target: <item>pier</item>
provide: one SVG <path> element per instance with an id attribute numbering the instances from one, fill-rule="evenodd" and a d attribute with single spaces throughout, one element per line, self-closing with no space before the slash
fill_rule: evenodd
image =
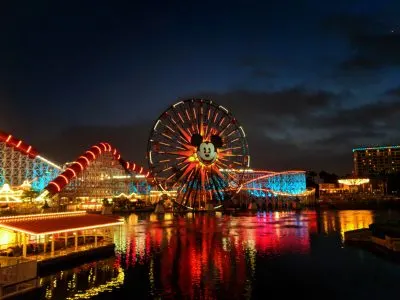
<path id="1" fill-rule="evenodd" d="M 36 287 L 36 278 L 41 271 L 84 259 L 87 259 L 91 256 L 114 254 L 114 242 L 113 237 L 115 232 L 124 222 L 117 217 L 90 214 L 83 211 L 75 212 L 39 214 L 5 217 L 0 218 L 0 233 L 7 243 L 0 245 L 0 299 L 32 289 Z"/>

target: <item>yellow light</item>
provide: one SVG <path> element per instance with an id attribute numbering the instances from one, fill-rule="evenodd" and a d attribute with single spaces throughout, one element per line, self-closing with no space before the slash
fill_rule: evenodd
<path id="1" fill-rule="evenodd" d="M 348 185 L 361 185 L 367 183 L 369 183 L 370 180 L 367 178 L 354 178 L 350 179 L 340 179 L 337 181 L 341 184 Z"/>
<path id="2" fill-rule="evenodd" d="M 80 299 L 88 299 L 93 297 L 101 293 L 109 291 L 122 285 L 123 285 L 124 281 L 124 274 L 125 274 L 122 268 L 118 268 L 118 274 L 117 276 L 106 283 L 101 285 L 92 287 L 82 292 L 80 291 L 75 294 L 72 296 L 66 298 L 67 300 Z"/>
<path id="3" fill-rule="evenodd" d="M 0 229 L 0 249 L 5 249 L 9 247 L 9 245 L 14 244 L 15 242 L 15 235 L 14 233 L 9 231 L 9 230 Z"/>
<path id="4" fill-rule="evenodd" d="M 106 224 L 97 225 L 82 227 L 72 228 L 56 231 L 43 232 L 39 234 L 45 235 L 61 233 L 76 231 L 87 230 L 97 228 L 109 227 L 114 226 L 121 225 L 125 224 L 121 221 L 117 221 L 119 222 L 106 223 Z M 15 231 L 24 233 L 32 235 L 38 235 L 38 233 L 37 233 L 12 226 L 7 225 L 3 222 L 0 226 L 6 228 L 4 229 L 9 229 Z"/>

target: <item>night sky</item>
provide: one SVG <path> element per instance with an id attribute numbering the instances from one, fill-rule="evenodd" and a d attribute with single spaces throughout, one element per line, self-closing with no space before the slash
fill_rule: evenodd
<path id="1" fill-rule="evenodd" d="M 352 148 L 363 145 L 400 144 L 400 1 L 313 0 L 259 1 L 165 1 L 113 1 L 6 1 L 1 4 L 0 31 L 0 128 L 35 146 L 43 155 L 60 163 L 72 160 L 93 143 L 108 141 L 118 147 L 125 158 L 148 166 L 145 156 L 149 133 L 156 119 L 169 106 L 181 99 L 200 97 L 211 99 L 231 110 L 247 133 L 253 168 L 278 170 L 297 169 L 334 172 L 343 175 L 352 171 Z"/>

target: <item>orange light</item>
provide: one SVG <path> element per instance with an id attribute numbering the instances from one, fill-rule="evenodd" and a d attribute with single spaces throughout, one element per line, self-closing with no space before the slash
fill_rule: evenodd
<path id="1" fill-rule="evenodd" d="M 141 174 L 143 170 L 143 167 L 141 167 L 139 173 Z"/>
<path id="2" fill-rule="evenodd" d="M 134 162 L 132 169 L 134 171 L 136 167 L 136 164 Z"/>
<path id="3" fill-rule="evenodd" d="M 78 164 L 80 167 L 81 171 L 85 170 L 84 169 L 83 165 L 79 162 L 76 161 L 75 164 Z M 87 158 L 86 159 L 87 161 Z"/>
<path id="4" fill-rule="evenodd" d="M 92 151 L 89 150 L 85 152 L 88 153 L 92 155 L 94 160 L 96 159 L 96 157 L 94 153 Z"/>
<path id="5" fill-rule="evenodd" d="M 121 156 L 122 155 L 118 154 L 117 160 L 119 160 Z"/>
<path id="6" fill-rule="evenodd" d="M 32 148 L 33 147 L 29 146 L 26 152 L 26 153 L 30 153 L 30 152 Z"/>
<path id="7" fill-rule="evenodd" d="M 67 185 L 69 182 L 69 181 L 65 175 L 61 174 L 59 176 L 63 178 L 65 181 Z"/>
<path id="8" fill-rule="evenodd" d="M 45 235 L 61 233 L 77 231 L 84 230 L 106 227 L 121 225 L 125 224 L 124 223 L 123 221 L 119 221 L 117 222 L 107 223 L 99 225 L 95 225 L 91 226 L 74 228 L 67 229 L 56 231 L 42 232 L 38 233 L 26 230 L 24 230 L 20 228 L 1 223 L 0 224 L 1 227 L 15 231 L 20 232 L 31 235 Z"/>
<path id="9" fill-rule="evenodd" d="M 61 188 L 60 187 L 57 183 L 53 182 L 50 182 L 49 185 L 51 184 L 56 186 L 57 190 L 57 192 L 60 192 Z"/>
<path id="10" fill-rule="evenodd" d="M 79 158 L 83 158 L 87 163 L 88 166 L 90 163 L 90 162 L 88 158 L 84 156 L 80 156 Z"/>
<path id="11" fill-rule="evenodd" d="M 98 149 L 100 154 L 102 153 L 102 151 L 99 146 L 95 145 L 96 146 L 92 146 L 97 149 Z"/>
<path id="12" fill-rule="evenodd" d="M 76 174 L 74 170 L 70 168 L 68 168 L 65 170 L 71 171 L 74 177 L 76 177 Z"/>
<path id="13" fill-rule="evenodd" d="M 129 169 L 130 164 L 128 163 L 130 162 L 126 162 L 126 169 Z"/>
<path id="14" fill-rule="evenodd" d="M 67 216 L 71 216 L 85 214 L 88 212 L 84 211 L 72 211 L 70 212 L 52 213 L 34 214 L 22 215 L 10 216 L 0 217 L 0 222 L 7 221 L 25 220 L 30 219 L 45 219 L 53 217 Z"/>
<path id="15" fill-rule="evenodd" d="M 105 143 L 101 142 L 103 143 L 100 143 L 101 147 L 102 145 L 104 149 L 102 150 L 107 151 L 107 147 Z"/>
<path id="16" fill-rule="evenodd" d="M 22 140 L 21 140 L 17 143 L 16 147 L 19 148 L 22 142 Z"/>
<path id="17" fill-rule="evenodd" d="M 13 135 L 9 135 L 6 140 L 6 144 L 7 143 L 11 140 L 12 136 Z"/>

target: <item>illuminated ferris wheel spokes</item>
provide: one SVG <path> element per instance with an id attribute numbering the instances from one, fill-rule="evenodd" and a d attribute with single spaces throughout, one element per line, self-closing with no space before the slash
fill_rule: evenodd
<path id="1" fill-rule="evenodd" d="M 153 127 L 148 145 L 148 154 L 150 168 L 159 185 L 165 190 L 176 189 L 178 193 L 177 202 L 187 206 L 202 205 L 212 199 L 220 201 L 224 199 L 224 194 L 229 188 L 233 178 L 229 178 L 229 173 L 222 173 L 219 169 L 234 169 L 247 167 L 249 162 L 247 145 L 244 132 L 235 119 L 224 107 L 217 105 L 211 101 L 194 99 L 178 102 L 172 106 L 162 114 Z"/>

